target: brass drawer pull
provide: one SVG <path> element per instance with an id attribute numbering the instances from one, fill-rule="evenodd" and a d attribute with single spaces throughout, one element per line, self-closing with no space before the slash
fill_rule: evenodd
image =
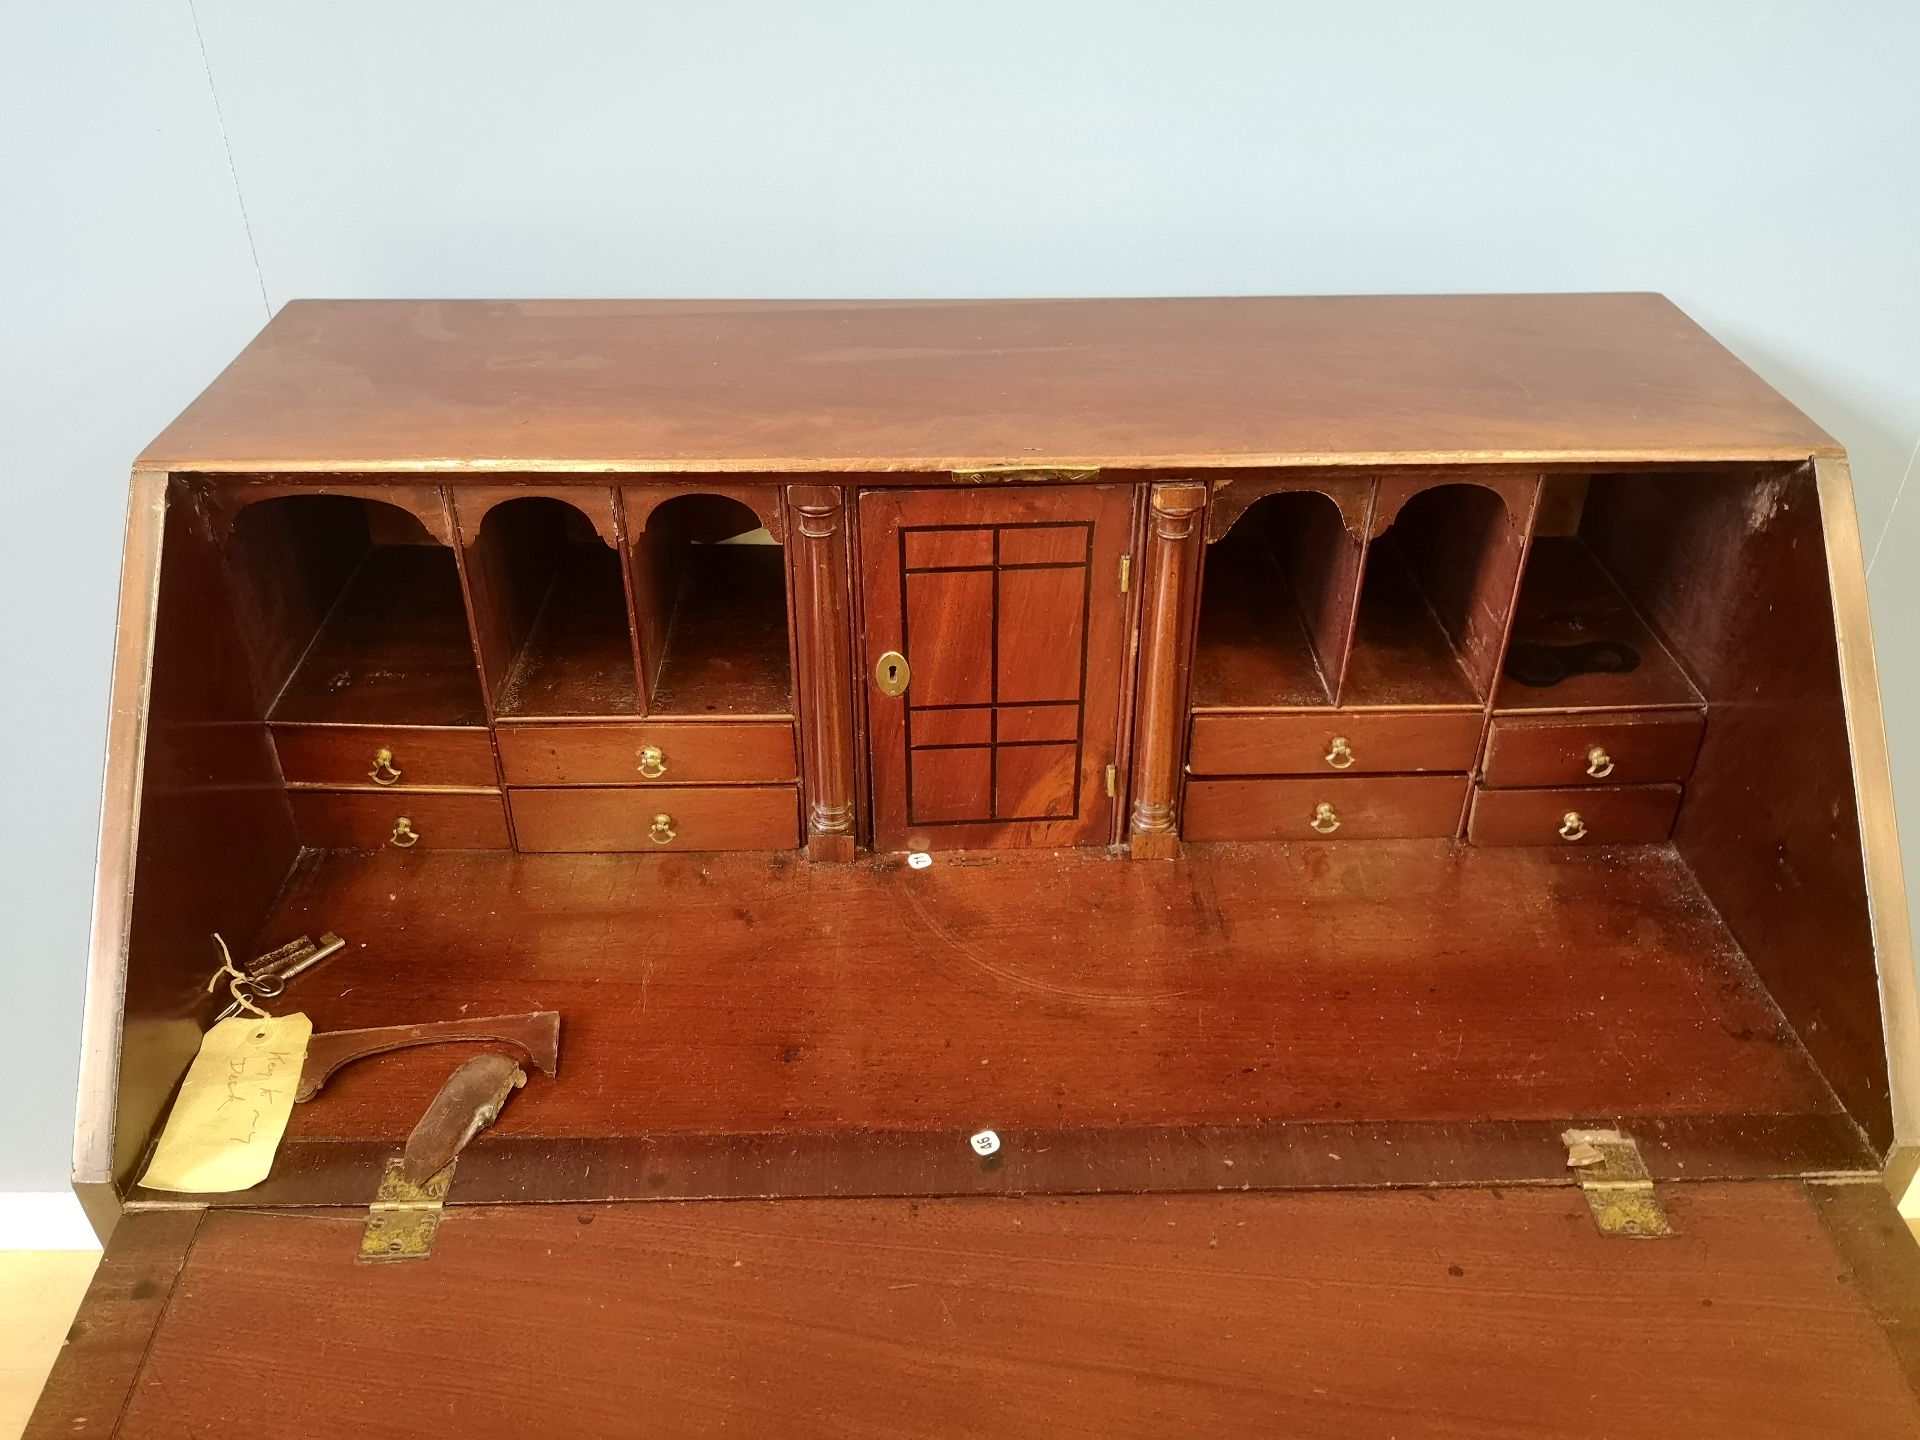
<path id="1" fill-rule="evenodd" d="M 1614 761 L 1603 747 L 1597 745 L 1589 748 L 1586 774 L 1593 778 L 1604 778 L 1611 774 L 1614 768 Z"/>
<path id="2" fill-rule="evenodd" d="M 1346 736 L 1337 736 L 1332 738 L 1328 752 L 1324 758 L 1327 764 L 1333 768 L 1343 770 L 1353 765 L 1357 759 Z"/>
<path id="3" fill-rule="evenodd" d="M 648 836 L 655 844 L 667 844 L 674 840 L 677 835 L 671 816 L 665 812 L 654 815 Z"/>
<path id="4" fill-rule="evenodd" d="M 1331 835 L 1340 828 L 1341 822 L 1332 804 L 1328 802 L 1320 802 L 1315 809 L 1310 825 L 1313 830 L 1323 835 Z"/>
<path id="5" fill-rule="evenodd" d="M 394 765 L 394 756 L 391 749 L 383 747 L 375 752 L 372 767 L 367 775 L 378 785 L 390 786 L 400 782 L 403 773 Z"/>
<path id="6" fill-rule="evenodd" d="M 1566 841 L 1577 841 L 1585 837 L 1588 832 L 1587 826 L 1578 812 L 1570 811 L 1564 814 L 1558 833 Z"/>
<path id="7" fill-rule="evenodd" d="M 415 831 L 409 817 L 403 816 L 396 820 L 389 838 L 389 844 L 399 848 L 410 848 L 419 842 L 420 836 L 419 832 Z"/>
<path id="8" fill-rule="evenodd" d="M 667 768 L 663 751 L 657 745 L 647 744 L 638 751 L 638 772 L 643 778 L 656 779 L 665 775 Z"/>

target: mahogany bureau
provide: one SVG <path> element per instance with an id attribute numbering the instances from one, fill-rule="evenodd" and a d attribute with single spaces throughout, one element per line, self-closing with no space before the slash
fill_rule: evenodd
<path id="1" fill-rule="evenodd" d="M 1920 1436 L 1920 1269 L 1889 1196 L 1920 1139 L 1915 987 L 1851 484 L 1840 447 L 1657 295 L 1004 302 L 295 302 L 136 463 L 123 576 L 74 1181 L 110 1243 L 32 1435 L 1675 1435 Z M 403 1049 L 344 1069 L 295 1113 L 266 1180 L 233 1194 L 179 1195 L 139 1184 L 171 1098 L 215 1013 L 216 933 L 241 957 L 326 931 L 347 942 L 278 997 L 325 1032 L 557 1011 L 561 1048 L 414 1206 L 420 1258 L 363 1264 L 386 1168 L 470 1044 Z"/>

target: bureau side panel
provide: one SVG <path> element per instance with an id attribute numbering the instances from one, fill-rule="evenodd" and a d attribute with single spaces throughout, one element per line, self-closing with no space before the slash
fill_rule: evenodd
<path id="1" fill-rule="evenodd" d="M 1739 469 L 1689 476 L 1683 485 L 1659 475 L 1612 477 L 1593 486 L 1581 532 L 1685 665 L 1709 704 L 1709 721 L 1674 834 L 1674 842 L 1842 1102 L 1883 1153 L 1892 1141 L 1894 1126 L 1855 769 L 1836 635 L 1837 596 L 1830 584 L 1828 549 L 1850 539 L 1825 531 L 1813 467 Z M 1905 949 L 1882 957 L 1889 969 L 1911 967 Z M 1876 903 L 1905 903 L 1899 895 L 1875 895 Z"/>
<path id="2" fill-rule="evenodd" d="M 287 801 L 255 698 L 223 571 L 216 524 L 199 497 L 155 472 L 135 474 L 117 630 L 74 1168 L 82 1193 L 126 1180 L 198 1042 L 209 1004 L 205 983 L 218 962 L 211 935 L 218 931 L 237 952 L 251 940 L 297 851 Z"/>

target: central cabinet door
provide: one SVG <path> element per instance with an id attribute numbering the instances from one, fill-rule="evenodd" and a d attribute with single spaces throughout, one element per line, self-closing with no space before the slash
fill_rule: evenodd
<path id="1" fill-rule="evenodd" d="M 1108 791 L 1108 767 L 1115 764 L 1125 627 L 1122 563 L 1131 542 L 1132 489 L 1120 485 L 866 491 L 860 497 L 865 637 L 864 676 L 868 700 L 875 849 L 1102 844 L 1110 840 L 1114 802 Z"/>

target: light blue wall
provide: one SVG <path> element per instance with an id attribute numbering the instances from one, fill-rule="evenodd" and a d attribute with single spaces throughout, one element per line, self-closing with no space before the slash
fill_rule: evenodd
<path id="1" fill-rule="evenodd" d="M 283 0 L 0 1 L 0 445 L 7 485 L 0 591 L 9 705 L 0 714 L 0 981 L 10 1002 L 0 1189 L 60 1186 L 66 1164 L 120 520 L 128 460 L 280 303 L 299 295 L 919 296 L 1648 289 L 1665 290 L 1852 449 L 1869 551 L 1898 781 L 1909 816 L 1920 804 L 1920 503 L 1895 504 L 1920 442 L 1920 84 L 1920 5 L 1886 3 L 1425 3 L 907 4 L 287 3 Z"/>

